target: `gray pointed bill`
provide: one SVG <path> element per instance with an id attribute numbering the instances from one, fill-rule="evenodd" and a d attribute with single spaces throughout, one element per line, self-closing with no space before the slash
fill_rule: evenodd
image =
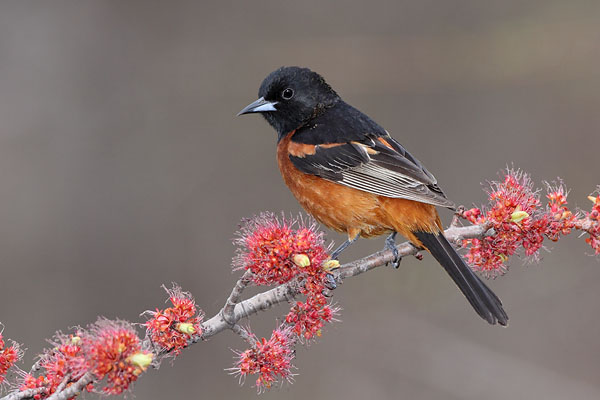
<path id="1" fill-rule="evenodd" d="M 252 103 L 242 109 L 237 115 L 238 116 L 245 114 L 252 113 L 260 112 L 277 111 L 275 106 L 278 102 L 270 102 L 261 97 Z"/>

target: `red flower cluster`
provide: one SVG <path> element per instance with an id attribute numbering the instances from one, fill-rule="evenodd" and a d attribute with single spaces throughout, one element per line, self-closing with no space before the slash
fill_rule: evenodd
<path id="1" fill-rule="evenodd" d="M 273 213 L 264 213 L 248 221 L 238 233 L 239 238 L 234 241 L 240 248 L 234 262 L 235 269 L 244 269 L 253 272 L 252 282 L 259 285 L 282 284 L 301 274 L 314 274 L 320 270 L 322 264 L 328 257 L 321 232 L 317 231 L 315 223 L 305 224 L 302 219 L 295 219 L 277 218 Z"/>
<path id="2" fill-rule="evenodd" d="M 56 392 L 59 386 L 64 382 L 64 388 L 68 387 L 82 377 L 86 370 L 87 364 L 81 350 L 81 337 L 74 335 L 68 336 L 58 332 L 50 343 L 54 346 L 51 350 L 47 350 L 41 357 L 39 363 L 40 370 L 45 372 L 37 377 L 30 374 L 25 374 L 19 390 L 42 388 L 44 390 L 33 397 L 38 400 L 49 396 Z M 89 384 L 86 388 L 88 392 L 93 390 L 93 385 Z"/>
<path id="3" fill-rule="evenodd" d="M 464 241 L 463 246 L 469 248 L 466 258 L 474 268 L 492 276 L 507 271 L 504 262 L 522 246 L 525 250 L 526 255 L 536 255 L 543 241 L 543 225 L 538 218 L 540 202 L 538 193 L 533 191 L 533 185 L 528 175 L 519 171 L 508 170 L 502 182 L 493 182 L 488 193 L 491 208 L 484 213 L 479 209 L 472 209 L 465 212 L 464 217 L 475 224 L 490 223 L 496 234 L 482 239 L 469 239 Z"/>
<path id="4" fill-rule="evenodd" d="M 561 183 L 553 185 L 547 184 L 547 204 L 545 208 L 541 207 L 538 191 L 533 191 L 533 186 L 528 175 L 522 172 L 509 169 L 505 174 L 503 183 L 493 182 L 488 193 L 491 207 L 485 212 L 476 208 L 464 212 L 463 216 L 472 223 L 479 224 L 488 223 L 495 233 L 482 239 L 469 239 L 463 241 L 463 246 L 468 248 L 467 259 L 473 268 L 491 276 L 506 272 L 505 261 L 523 247 L 525 255 L 536 258 L 545 238 L 556 241 L 563 235 L 568 235 L 575 228 L 581 228 L 582 221 L 567 207 L 567 191 Z M 591 235 L 586 241 L 595 249 L 597 254 L 600 252 L 600 224 L 593 224 L 594 219 L 600 218 L 600 205 L 595 202 L 594 208 L 585 217 L 592 222 L 591 228 L 585 230 Z"/>
<path id="5" fill-rule="evenodd" d="M 546 236 L 553 241 L 557 241 L 561 235 L 567 235 L 571 232 L 575 225 L 576 217 L 567 207 L 567 192 L 562 183 L 554 186 L 547 185 L 547 195 L 548 203 L 546 212 L 543 216 L 546 227 Z"/>
<path id="6" fill-rule="evenodd" d="M 256 385 L 258 391 L 260 392 L 271 387 L 274 383 L 285 380 L 290 381 L 293 376 L 291 370 L 293 366 L 291 362 L 294 356 L 294 339 L 290 328 L 285 325 L 273 331 L 274 332 L 269 340 L 252 338 L 254 342 L 252 347 L 239 354 L 234 368 L 232 368 L 233 373 L 240 376 L 240 380 L 251 374 L 258 374 Z"/>
<path id="7" fill-rule="evenodd" d="M 302 340 L 307 341 L 317 336 L 321 336 L 321 331 L 325 322 L 332 322 L 339 309 L 330 305 L 327 299 L 323 294 L 326 288 L 324 283 L 327 277 L 327 272 L 322 269 L 321 270 L 305 277 L 301 293 L 306 296 L 305 302 L 297 301 L 287 314 L 285 319 L 286 323 L 292 327 L 292 331 Z"/>
<path id="8" fill-rule="evenodd" d="M 590 212 L 586 213 L 586 217 L 591 221 L 591 227 L 586 231 L 590 234 L 589 238 L 586 238 L 586 242 L 594 249 L 596 255 L 600 254 L 600 194 L 588 197 L 593 201 L 594 204 Z"/>
<path id="9" fill-rule="evenodd" d="M 308 341 L 315 336 L 321 336 L 321 331 L 325 322 L 331 322 L 334 316 L 337 312 L 337 308 L 333 307 L 329 305 L 324 295 L 320 293 L 308 296 L 305 302 L 298 301 L 290 310 L 285 319 L 286 323 L 289 324 L 295 334 L 300 338 Z"/>
<path id="10" fill-rule="evenodd" d="M 169 295 L 169 299 L 173 306 L 162 310 L 146 311 L 151 317 L 145 324 L 148 335 L 154 344 L 156 344 L 166 351 L 173 351 L 175 355 L 179 355 L 183 349 L 188 345 L 188 340 L 194 335 L 202 336 L 202 330 L 200 325 L 203 319 L 203 313 L 196 308 L 196 304 L 190 293 L 183 292 L 180 287 L 174 285 L 172 289 L 165 289 Z"/>
<path id="11" fill-rule="evenodd" d="M 14 342 L 9 346 L 7 347 L 2 335 L 2 333 L 0 330 L 0 384 L 4 382 L 7 372 L 21 357 L 21 352 L 18 345 Z"/>
<path id="12" fill-rule="evenodd" d="M 53 383 L 48 380 L 45 375 L 41 375 L 36 378 L 36 377 L 30 374 L 26 374 L 23 379 L 19 388 L 20 391 L 24 391 L 28 389 L 41 389 L 39 393 L 33 396 L 34 400 L 38 400 L 46 398 L 50 395 L 48 387 L 54 386 L 54 391 L 58 385 L 53 385 Z"/>
<path id="13" fill-rule="evenodd" d="M 264 213 L 246 223 L 239 233 L 239 237 L 236 241 L 242 248 L 238 254 L 234 263 L 238 268 L 244 268 L 253 272 L 253 281 L 257 284 L 285 283 L 296 277 L 302 284 L 301 292 L 307 297 L 305 302 L 296 302 L 286 317 L 286 322 L 291 326 L 294 333 L 302 339 L 307 340 L 320 335 L 324 322 L 330 322 L 336 310 L 331 307 L 322 293 L 325 289 L 324 283 L 327 273 L 322 266 L 328 256 L 323 241 L 323 234 L 316 230 L 316 223 L 306 225 L 302 219 L 290 220 L 276 218 L 272 213 Z"/>
<path id="14" fill-rule="evenodd" d="M 236 366 L 233 370 L 242 377 L 251 374 L 259 374 L 256 384 L 259 392 L 271 387 L 272 383 L 281 378 L 289 379 L 293 349 L 296 340 L 307 341 L 321 334 L 321 330 L 325 322 L 331 322 L 338 309 L 330 305 L 322 292 L 326 289 L 323 283 L 326 275 L 325 270 L 316 274 L 303 276 L 304 285 L 301 291 L 306 295 L 306 302 L 296 302 L 287 315 L 284 324 L 274 331 L 270 340 L 262 339 L 251 348 L 240 354 Z"/>
<path id="15" fill-rule="evenodd" d="M 314 222 L 307 224 L 301 219 L 290 220 L 285 218 L 280 219 L 268 212 L 246 222 L 238 234 L 239 238 L 234 242 L 241 246 L 233 266 L 253 272 L 252 282 L 259 285 L 280 284 L 296 279 L 300 285 L 300 292 L 306 296 L 306 300 L 296 302 L 286 316 L 284 325 L 273 332 L 270 340 L 261 339 L 256 345 L 240 354 L 234 370 L 243 377 L 249 374 L 259 373 L 256 384 L 260 391 L 271 386 L 279 377 L 288 378 L 293 345 L 296 340 L 307 341 L 320 335 L 324 323 L 332 321 L 337 309 L 328 304 L 327 298 L 323 294 L 328 272 L 323 266 L 328 258 L 327 250 L 324 245 L 323 234 L 317 230 Z"/>
<path id="16" fill-rule="evenodd" d="M 78 381 L 87 371 L 91 371 L 99 382 L 106 377 L 106 384 L 101 391 L 107 394 L 119 394 L 126 390 L 150 364 L 153 358 L 152 353 L 142 351 L 140 341 L 135 331 L 131 325 L 125 322 L 100 319 L 87 330 L 79 330 L 76 335 L 69 336 L 59 333 L 55 335 L 54 340 L 50 342 L 53 347 L 42 355 L 39 362 L 40 369 L 44 372 L 37 376 L 26 374 L 20 386 L 21 391 L 28 389 L 43 389 L 33 397 L 37 400 L 46 398 L 56 392 L 59 386 L 66 388 Z M 94 389 L 93 384 L 87 384 L 86 389 L 89 393 Z"/>
<path id="17" fill-rule="evenodd" d="M 98 380 L 106 379 L 106 384 L 101 391 L 107 394 L 119 394 L 126 390 L 152 362 L 153 353 L 142 351 L 140 340 L 135 330 L 129 323 L 122 321 L 115 321 L 100 319 L 95 323 L 84 337 L 82 345 L 88 366 Z"/>
<path id="18" fill-rule="evenodd" d="M 82 354 L 81 345 L 81 337 L 73 335 L 67 336 L 59 333 L 55 337 L 54 348 L 46 353 L 42 358 L 40 365 L 47 372 L 46 376 L 59 384 L 68 372 L 72 380 L 77 380 L 84 374 L 87 368 L 87 364 Z"/>

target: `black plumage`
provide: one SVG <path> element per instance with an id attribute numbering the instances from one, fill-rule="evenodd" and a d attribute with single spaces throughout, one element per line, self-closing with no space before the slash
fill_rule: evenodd
<path id="1" fill-rule="evenodd" d="M 453 208 L 454 204 L 448 200 L 431 173 L 399 143 L 392 138 L 388 133 L 370 118 L 353 107 L 340 100 L 328 110 L 296 130 L 292 137 L 292 142 L 315 145 L 315 153 L 299 156 L 290 156 L 292 163 L 301 171 L 357 189 L 393 198 L 403 198 L 445 207 Z M 339 146 L 322 146 L 337 144 Z"/>
<path id="2" fill-rule="evenodd" d="M 473 271 L 468 267 L 464 261 L 441 233 L 417 232 L 413 232 L 418 239 L 426 246 L 429 251 L 444 268 L 448 274 L 453 280 L 475 310 L 480 316 L 491 324 L 499 323 L 501 325 L 507 325 L 508 321 L 508 317 L 502 307 L 501 301 Z"/>
<path id="3" fill-rule="evenodd" d="M 353 141 L 361 141 L 373 138 L 388 136 L 387 132 L 379 125 L 369 117 L 355 108 L 340 99 L 325 112 L 321 113 L 296 130 L 294 137 L 294 142 L 309 144 L 337 143 Z"/>

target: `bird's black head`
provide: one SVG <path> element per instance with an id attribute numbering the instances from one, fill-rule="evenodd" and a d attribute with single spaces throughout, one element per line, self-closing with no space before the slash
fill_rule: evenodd
<path id="1" fill-rule="evenodd" d="M 334 105 L 340 98 L 321 76 L 307 68 L 293 67 L 281 67 L 268 75 L 261 84 L 258 94 L 260 98 L 240 111 L 238 115 L 257 112 L 261 113 L 269 123 L 278 133 L 280 139 L 286 134 L 302 126 L 315 117 Z"/>

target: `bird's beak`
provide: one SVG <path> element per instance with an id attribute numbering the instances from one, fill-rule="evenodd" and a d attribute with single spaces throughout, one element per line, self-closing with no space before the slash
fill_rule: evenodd
<path id="1" fill-rule="evenodd" d="M 275 106 L 278 102 L 270 102 L 261 97 L 252 103 L 242 109 L 237 115 L 239 116 L 245 114 L 251 113 L 262 112 L 277 111 Z"/>

